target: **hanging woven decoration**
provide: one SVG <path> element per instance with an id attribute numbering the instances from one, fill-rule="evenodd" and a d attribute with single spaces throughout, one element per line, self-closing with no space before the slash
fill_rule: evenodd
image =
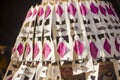
<path id="1" fill-rule="evenodd" d="M 28 11 L 25 19 L 12 51 L 11 61 L 6 73 L 4 80 L 63 80 L 67 76 L 71 78 L 71 76 L 80 74 L 85 73 L 85 79 L 78 79 L 78 80 L 98 80 L 99 66 L 99 61 L 106 61 L 106 59 L 115 59 L 119 60 L 120 54 L 120 21 L 111 3 L 109 2 L 90 0 L 85 0 L 81 1 L 75 0 L 43 0 L 41 4 L 34 7 L 32 6 Z M 72 80 L 77 80 L 76 78 Z"/>

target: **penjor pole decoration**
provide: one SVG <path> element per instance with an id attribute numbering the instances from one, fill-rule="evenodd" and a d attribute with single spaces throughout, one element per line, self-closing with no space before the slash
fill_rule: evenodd
<path id="1" fill-rule="evenodd" d="M 76 75 L 84 73 L 86 74 L 85 77 L 86 80 L 98 80 L 99 70 L 99 65 L 100 65 L 99 61 L 105 61 L 109 59 L 113 62 L 115 70 L 117 76 L 117 80 L 119 80 L 120 78 L 119 60 L 120 54 L 120 21 L 111 3 L 109 2 L 102 1 L 88 0 L 80 0 L 82 1 L 76 0 L 44 0 L 41 4 L 34 7 L 33 6 L 28 10 L 27 14 L 13 48 L 11 57 L 11 61 L 5 75 L 3 80 L 64 80 L 63 75 L 64 71 L 62 72 L 61 67 L 66 67 L 72 71 L 71 75 Z"/>

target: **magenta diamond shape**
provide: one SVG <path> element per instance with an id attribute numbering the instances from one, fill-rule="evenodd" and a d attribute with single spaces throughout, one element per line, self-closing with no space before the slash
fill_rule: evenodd
<path id="1" fill-rule="evenodd" d="M 44 12 L 43 8 L 41 6 L 38 11 L 38 16 L 42 16 Z"/>
<path id="2" fill-rule="evenodd" d="M 29 42 L 26 47 L 26 54 L 28 55 L 30 53 L 31 49 Z"/>
<path id="3" fill-rule="evenodd" d="M 51 51 L 51 49 L 48 44 L 45 43 L 43 51 L 43 56 L 44 54 L 45 58 L 47 58 Z"/>
<path id="4" fill-rule="evenodd" d="M 93 58 L 96 58 L 98 53 L 98 49 L 94 43 L 92 41 L 90 44 L 90 51 Z"/>
<path id="5" fill-rule="evenodd" d="M 112 15 L 115 16 L 115 14 L 111 7 L 109 8 Z"/>
<path id="6" fill-rule="evenodd" d="M 34 10 L 33 16 L 36 15 L 37 11 L 36 7 Z"/>
<path id="7" fill-rule="evenodd" d="M 110 55 L 111 53 L 111 46 L 106 38 L 104 44 L 104 48 Z"/>
<path id="8" fill-rule="evenodd" d="M 99 8 L 100 8 L 100 12 L 104 15 L 106 16 L 106 9 L 100 5 Z"/>
<path id="9" fill-rule="evenodd" d="M 16 50 L 16 48 L 13 48 L 12 52 L 14 53 Z"/>
<path id="10" fill-rule="evenodd" d="M 71 2 L 70 5 L 68 7 L 68 13 L 69 13 L 74 16 L 75 16 L 77 10 Z"/>
<path id="11" fill-rule="evenodd" d="M 120 45 L 117 41 L 117 39 L 115 39 L 115 46 L 117 51 L 120 52 Z"/>
<path id="12" fill-rule="evenodd" d="M 59 4 L 56 11 L 56 13 L 61 17 L 63 13 L 63 10 Z"/>
<path id="13" fill-rule="evenodd" d="M 106 6 L 106 11 L 107 9 L 108 14 L 111 14 L 110 9 L 109 10 L 108 6 Z"/>
<path id="14" fill-rule="evenodd" d="M 111 7 L 106 6 L 106 9 L 109 15 L 111 15 L 115 16 L 115 14 L 112 9 Z"/>
<path id="15" fill-rule="evenodd" d="M 75 43 L 74 49 L 76 53 L 76 54 L 81 56 L 83 52 L 84 48 L 84 46 L 80 41 L 76 40 Z"/>
<path id="16" fill-rule="evenodd" d="M 32 15 L 32 11 L 30 9 L 27 13 L 26 18 L 28 18 Z"/>
<path id="17" fill-rule="evenodd" d="M 60 57 L 64 57 L 65 54 L 67 50 L 67 48 L 63 42 L 61 42 L 58 46 L 57 52 L 59 53 Z"/>
<path id="18" fill-rule="evenodd" d="M 45 14 L 45 18 L 46 18 L 50 15 L 51 11 L 50 7 L 48 5 L 46 8 Z"/>
<path id="19" fill-rule="evenodd" d="M 95 14 L 98 14 L 98 7 L 95 6 L 94 3 L 91 3 L 90 7 L 92 12 Z"/>
<path id="20" fill-rule="evenodd" d="M 88 12 L 88 9 L 85 5 L 81 4 L 80 9 L 82 15 L 86 16 Z"/>
<path id="21" fill-rule="evenodd" d="M 36 56 L 37 56 L 39 52 L 39 48 L 36 42 L 34 45 L 34 58 L 36 58 Z"/>
<path id="22" fill-rule="evenodd" d="M 17 48 L 18 51 L 20 56 L 22 55 L 23 51 L 23 45 L 20 43 Z"/>

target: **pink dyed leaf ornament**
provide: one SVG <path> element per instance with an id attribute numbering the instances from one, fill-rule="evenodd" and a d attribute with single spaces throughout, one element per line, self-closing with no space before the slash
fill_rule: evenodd
<path id="1" fill-rule="evenodd" d="M 99 8 L 100 8 L 100 12 L 105 16 L 106 16 L 106 9 L 100 5 Z"/>
<path id="2" fill-rule="evenodd" d="M 38 11 L 38 16 L 42 16 L 44 13 L 44 11 L 42 7 L 40 7 Z"/>
<path id="3" fill-rule="evenodd" d="M 80 9 L 82 15 L 86 16 L 88 12 L 88 9 L 85 5 L 81 4 Z"/>
<path id="4" fill-rule="evenodd" d="M 90 44 L 90 51 L 93 58 L 97 58 L 98 50 L 98 49 L 94 43 L 92 41 Z"/>
<path id="5" fill-rule="evenodd" d="M 16 48 L 15 46 L 12 50 L 12 53 L 15 53 L 16 49 Z"/>
<path id="6" fill-rule="evenodd" d="M 111 15 L 115 16 L 115 14 L 112 9 L 113 8 L 111 8 L 107 6 L 106 5 L 106 9 L 109 15 Z"/>
<path id="7" fill-rule="evenodd" d="M 30 53 L 31 49 L 29 42 L 26 47 L 26 54 L 28 55 Z"/>
<path id="8" fill-rule="evenodd" d="M 46 18 L 50 15 L 51 11 L 50 7 L 48 6 L 47 5 L 45 12 L 45 18 Z"/>
<path id="9" fill-rule="evenodd" d="M 95 14 L 98 14 L 98 7 L 96 7 L 92 2 L 90 6 L 91 11 Z"/>
<path id="10" fill-rule="evenodd" d="M 34 17 L 37 13 L 37 9 L 35 7 L 33 15 Z"/>
<path id="11" fill-rule="evenodd" d="M 21 56 L 23 53 L 23 47 L 22 43 L 20 43 L 17 48 L 18 52 L 19 52 L 19 56 Z"/>
<path id="12" fill-rule="evenodd" d="M 64 43 L 62 42 L 61 42 L 58 47 L 57 52 L 59 53 L 60 57 L 64 57 L 65 53 L 66 53 L 67 49 Z"/>
<path id="13" fill-rule="evenodd" d="M 56 11 L 56 13 L 61 17 L 63 13 L 63 10 L 59 4 Z"/>
<path id="14" fill-rule="evenodd" d="M 48 44 L 45 43 L 43 51 L 43 56 L 44 54 L 45 58 L 47 58 L 51 51 L 51 49 Z"/>
<path id="15" fill-rule="evenodd" d="M 39 52 L 39 48 L 37 44 L 38 43 L 35 43 L 34 48 L 34 58 L 36 58 L 36 56 L 37 56 Z"/>
<path id="16" fill-rule="evenodd" d="M 72 15 L 73 16 L 75 16 L 77 10 L 73 4 L 71 2 L 70 5 L 68 7 L 68 13 Z"/>
<path id="17" fill-rule="evenodd" d="M 115 39 L 115 46 L 117 51 L 120 52 L 120 45 L 117 41 L 117 39 Z"/>
<path id="18" fill-rule="evenodd" d="M 107 39 L 106 39 L 104 43 L 104 48 L 110 55 L 111 53 L 111 46 Z"/>
<path id="19" fill-rule="evenodd" d="M 28 17 L 32 16 L 32 12 L 33 11 L 29 10 L 26 16 L 26 18 L 30 18 Z"/>
<path id="20" fill-rule="evenodd" d="M 115 16 L 115 14 L 111 7 L 109 8 L 112 15 Z"/>
<path id="21" fill-rule="evenodd" d="M 84 50 L 84 46 L 80 41 L 76 40 L 75 43 L 74 49 L 77 55 L 81 56 Z"/>

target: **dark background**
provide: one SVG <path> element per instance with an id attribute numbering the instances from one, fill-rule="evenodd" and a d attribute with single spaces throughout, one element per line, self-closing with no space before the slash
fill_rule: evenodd
<path id="1" fill-rule="evenodd" d="M 28 10 L 31 6 L 36 4 L 40 4 L 41 0 L 0 0 L 0 45 L 6 45 L 10 47 L 11 47 L 13 46 L 17 36 L 21 27 L 25 17 Z"/>

